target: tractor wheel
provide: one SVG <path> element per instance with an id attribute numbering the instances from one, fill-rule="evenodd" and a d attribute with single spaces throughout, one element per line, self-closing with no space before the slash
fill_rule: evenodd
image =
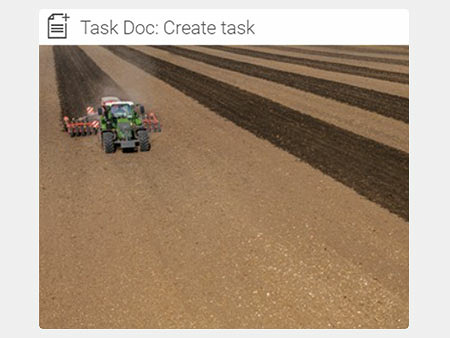
<path id="1" fill-rule="evenodd" d="M 114 134 L 110 132 L 106 132 L 102 134 L 103 147 L 106 154 L 107 153 L 112 153 L 115 151 L 114 138 Z"/>
<path id="2" fill-rule="evenodd" d="M 138 136 L 140 147 L 140 151 L 144 151 L 143 152 L 151 150 L 150 149 L 150 143 L 148 133 L 146 130 L 140 130 L 142 131 L 138 131 Z"/>

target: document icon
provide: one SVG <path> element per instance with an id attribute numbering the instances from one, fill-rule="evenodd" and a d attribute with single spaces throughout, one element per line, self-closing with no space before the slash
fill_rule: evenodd
<path id="1" fill-rule="evenodd" d="M 67 37 L 67 19 L 70 18 L 66 15 L 68 14 L 59 13 L 54 13 L 49 16 L 48 21 L 48 38 L 51 39 L 66 39 Z"/>

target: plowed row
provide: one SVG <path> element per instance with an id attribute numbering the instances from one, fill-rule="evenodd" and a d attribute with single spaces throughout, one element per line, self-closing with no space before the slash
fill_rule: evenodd
<path id="1" fill-rule="evenodd" d="M 166 82 L 227 119 L 278 146 L 353 189 L 362 195 L 406 219 L 408 218 L 408 155 L 402 152 L 354 134 L 254 94 L 164 61 L 128 47 L 107 46 L 106 48 L 124 60 L 133 64 L 150 74 Z"/>
<path id="2" fill-rule="evenodd" d="M 295 57 L 277 54 L 268 53 L 226 46 L 205 46 L 205 47 L 247 56 L 256 57 L 264 59 L 282 62 L 330 71 L 372 78 L 394 82 L 407 84 L 409 81 L 409 74 L 379 70 L 365 67 L 355 66 L 338 63 L 313 60 L 299 57 Z"/>
<path id="3" fill-rule="evenodd" d="M 405 122 L 409 122 L 409 100 L 405 98 L 345 84 L 304 75 L 281 71 L 270 68 L 202 53 L 173 46 L 155 46 L 155 47 L 181 56 L 212 65 L 256 77 L 275 82 L 298 89 L 364 109 Z"/>
<path id="4" fill-rule="evenodd" d="M 323 47 L 330 47 L 335 49 L 354 52 L 358 53 L 362 53 L 385 54 L 390 55 L 409 56 L 409 46 L 372 46 L 368 45 L 364 46 L 340 45 L 326 45 Z"/>
<path id="5" fill-rule="evenodd" d="M 332 52 L 328 51 L 312 50 L 307 49 L 298 47 L 280 46 L 263 46 L 275 50 L 295 52 L 302 54 L 318 56 L 336 57 L 337 58 L 353 60 L 365 61 L 389 64 L 397 65 L 401 65 L 408 66 L 410 61 L 404 60 L 388 58 L 367 56 Z"/>
<path id="6" fill-rule="evenodd" d="M 127 97 L 126 93 L 113 81 L 109 75 L 104 72 L 77 46 L 54 46 L 55 64 L 58 82 L 58 90 L 61 109 L 61 114 L 71 117 L 77 117 L 85 114 L 85 110 L 87 106 L 97 106 L 99 102 L 99 98 L 106 95 L 115 95 L 119 97 Z"/>

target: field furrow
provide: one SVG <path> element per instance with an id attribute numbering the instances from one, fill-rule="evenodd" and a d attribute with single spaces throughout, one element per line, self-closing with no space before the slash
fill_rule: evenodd
<path id="1" fill-rule="evenodd" d="M 409 150 L 408 125 L 403 122 L 333 100 L 270 81 L 210 65 L 155 48 L 146 46 L 135 46 L 133 48 L 179 66 L 226 83 L 278 103 L 346 130 L 405 152 Z"/>
<path id="2" fill-rule="evenodd" d="M 157 48 L 168 51 L 172 53 L 223 68 L 286 85 L 298 89 L 364 109 L 378 113 L 385 116 L 394 118 L 405 122 L 409 122 L 409 100 L 405 98 L 345 84 L 284 71 L 281 71 L 270 68 L 211 55 L 192 50 L 171 46 L 154 46 Z"/>
<path id="3" fill-rule="evenodd" d="M 408 154 L 375 142 L 283 106 L 272 101 L 203 75 L 196 73 L 127 47 L 111 47 L 106 48 L 125 60 L 134 64 L 143 70 L 163 80 L 217 113 L 229 119 L 241 127 L 293 154 L 328 175 L 354 189 L 362 195 L 406 219 L 408 218 Z"/>
<path id="4" fill-rule="evenodd" d="M 210 55 L 236 61 L 243 62 L 276 70 L 300 75 L 352 86 L 364 89 L 376 91 L 385 94 L 398 96 L 405 98 L 409 98 L 409 88 L 408 84 L 404 84 L 366 77 L 343 73 L 341 73 L 298 65 L 271 60 L 231 53 L 226 51 L 203 47 L 193 46 L 182 46 L 183 49 L 191 50 Z"/>
<path id="5" fill-rule="evenodd" d="M 357 53 L 368 53 L 380 55 L 389 55 L 394 56 L 409 57 L 409 46 L 394 46 L 372 45 L 361 46 L 349 45 L 330 45 L 328 46 L 323 46 L 326 48 L 330 48 L 340 50 Z"/>
<path id="6" fill-rule="evenodd" d="M 91 106 L 97 106 L 100 97 L 108 95 L 114 95 L 120 97 L 127 97 L 126 93 L 104 72 L 77 46 L 54 46 L 53 50 L 55 57 L 55 63 L 56 73 L 58 80 L 58 88 L 60 105 L 62 114 L 70 117 L 77 117 L 86 115 L 86 107 Z"/>
<path id="7" fill-rule="evenodd" d="M 235 48 L 227 46 L 204 46 L 206 47 L 225 51 L 241 55 L 243 55 L 281 62 L 299 65 L 330 71 L 355 75 L 365 77 L 406 84 L 410 83 L 408 74 L 403 73 L 386 71 L 365 67 L 350 65 L 339 63 L 314 60 L 298 57 L 289 56 L 280 54 L 267 53 L 265 52 L 240 48 Z"/>
<path id="8" fill-rule="evenodd" d="M 302 55 L 302 54 L 314 56 L 322 56 L 335 58 L 353 60 L 364 61 L 376 63 L 397 65 L 408 66 L 409 64 L 409 60 L 396 59 L 390 58 L 369 56 L 341 53 L 330 51 L 308 49 L 300 46 L 259 46 L 261 47 L 275 50 L 293 52 Z"/>

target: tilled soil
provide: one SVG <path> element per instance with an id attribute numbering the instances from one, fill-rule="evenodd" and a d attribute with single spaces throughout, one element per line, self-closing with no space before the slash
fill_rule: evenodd
<path id="1" fill-rule="evenodd" d="M 77 117 L 86 115 L 86 107 L 91 106 L 97 106 L 99 102 L 99 98 L 107 95 L 121 97 L 127 97 L 124 91 L 85 54 L 79 47 L 73 46 L 55 46 L 54 49 L 56 74 L 58 79 L 58 91 L 62 114 L 71 117 Z"/>
<path id="2" fill-rule="evenodd" d="M 408 124 L 355 107 L 351 106 L 326 98 L 277 83 L 239 73 L 182 57 L 162 50 L 147 46 L 133 46 L 133 48 L 168 62 L 226 83 L 283 105 L 297 111 L 304 112 L 313 117 L 364 137 L 400 150 L 405 152 L 409 150 Z M 185 48 L 193 49 L 197 47 L 190 46 Z"/>
<path id="3" fill-rule="evenodd" d="M 349 85 L 392 95 L 409 98 L 409 89 L 408 85 L 371 78 L 348 74 L 329 71 L 293 64 L 237 54 L 232 53 L 215 49 L 197 46 L 183 46 L 182 48 L 220 57 L 242 62 L 253 64 L 285 72 L 298 74 L 311 77 Z M 322 97 L 320 95 L 309 93 L 318 97 Z M 248 47 L 245 49 L 254 49 L 256 48 Z M 238 47 L 244 49 L 244 46 Z"/>
<path id="4" fill-rule="evenodd" d="M 331 71 L 373 78 L 406 84 L 409 83 L 409 75 L 404 73 L 384 71 L 381 70 L 343 64 L 313 60 L 309 59 L 278 54 L 267 53 L 260 51 L 249 50 L 240 48 L 236 48 L 225 46 L 204 46 L 206 47 L 225 51 L 242 55 L 246 55 L 254 57 L 300 65 Z"/>
<path id="5" fill-rule="evenodd" d="M 305 54 L 317 56 L 323 56 L 334 57 L 344 59 L 366 61 L 387 64 L 401 65 L 408 66 L 409 64 L 409 60 L 391 59 L 393 58 L 375 57 L 367 56 L 342 53 L 338 53 L 329 51 L 313 50 L 308 49 L 299 47 L 281 46 L 263 46 L 266 48 L 270 48 L 276 50 L 295 52 L 301 54 Z"/>
<path id="6" fill-rule="evenodd" d="M 403 49 L 398 47 L 403 47 L 401 46 L 387 46 L 388 48 L 377 49 L 383 52 L 381 53 L 377 53 L 377 50 L 369 49 L 362 49 L 344 50 L 340 47 L 360 47 L 358 46 L 299 46 L 293 45 L 292 48 L 298 48 L 317 51 L 317 50 L 322 51 L 338 53 L 343 53 L 353 55 L 362 56 L 377 57 L 375 58 L 385 57 L 390 59 L 405 60 L 409 60 L 409 52 L 408 47 Z M 400 54 L 396 53 L 396 51 L 400 51 Z M 394 50 L 391 48 L 394 47 Z M 392 50 L 394 53 L 391 53 Z"/>
<path id="7" fill-rule="evenodd" d="M 346 145 L 351 155 L 341 154 L 369 173 L 376 174 L 351 156 L 362 156 L 370 161 L 359 142 L 394 171 L 402 169 L 405 154 L 363 138 L 257 95 L 221 82 L 124 47 L 56 47 L 52 49 L 41 46 L 40 60 L 40 326 L 46 328 L 403 328 L 408 326 L 408 224 L 401 218 L 335 180 L 321 168 L 315 170 L 306 159 L 317 153 L 322 165 L 342 166 L 335 155 L 323 149 L 327 144 L 342 152 Z M 85 92 L 84 84 L 96 95 L 126 95 L 146 105 L 148 110 L 156 110 L 163 124 L 163 133 L 153 136 L 153 149 L 148 153 L 104 154 L 96 137 L 71 138 L 59 131 L 61 110 L 79 112 L 78 102 L 99 101 Z M 303 160 L 279 148 L 289 146 L 290 140 L 300 143 Z M 378 164 L 371 162 L 381 171 L 379 179 L 388 178 L 390 174 Z M 81 75 L 75 83 L 67 81 L 74 69 Z M 283 137 L 279 141 L 274 132 L 263 131 L 267 126 Z M 304 132 L 304 140 L 299 140 L 298 131 Z M 72 102 L 57 99 L 68 96 Z M 332 160 L 320 159 L 326 153 Z M 250 106 L 262 108 L 259 113 Z M 252 129 L 250 117 L 257 127 Z"/>
<path id="8" fill-rule="evenodd" d="M 335 45 L 330 46 L 324 45 L 325 48 L 329 48 L 359 53 L 370 53 L 384 55 L 382 54 L 388 55 L 409 56 L 409 46 L 369 46 L 371 45 L 363 46 L 354 46 L 350 45 L 334 46 Z"/>
<path id="9" fill-rule="evenodd" d="M 222 116 L 292 154 L 355 190 L 362 195 L 406 219 L 408 218 L 408 186 L 408 154 L 372 141 L 296 111 L 267 99 L 242 90 L 238 88 L 177 66 L 128 47 L 105 47 L 120 57 L 168 83 Z"/>
<path id="10" fill-rule="evenodd" d="M 175 54 L 220 67 L 253 76 L 280 83 L 295 88 L 339 101 L 351 105 L 374 112 L 406 122 L 409 120 L 409 100 L 405 98 L 341 83 L 326 80 L 289 72 L 281 71 L 265 67 L 202 53 L 173 46 L 155 46 L 155 48 L 159 48 Z"/>
<path id="11" fill-rule="evenodd" d="M 303 53 L 298 50 L 293 51 L 293 50 L 276 49 L 277 46 L 246 46 L 234 45 L 231 47 L 237 48 L 258 51 L 273 54 L 279 54 L 292 57 L 299 57 L 314 60 L 354 66 L 384 71 L 408 74 L 408 65 L 401 65 L 379 62 L 375 62 L 362 60 L 358 60 L 328 55 L 314 55 Z M 320 50 L 306 50 L 313 52 L 323 52 Z M 371 88 L 379 91 L 380 89 Z M 276 60 L 274 64 L 277 64 Z M 370 77 L 365 79 L 371 79 Z"/>

